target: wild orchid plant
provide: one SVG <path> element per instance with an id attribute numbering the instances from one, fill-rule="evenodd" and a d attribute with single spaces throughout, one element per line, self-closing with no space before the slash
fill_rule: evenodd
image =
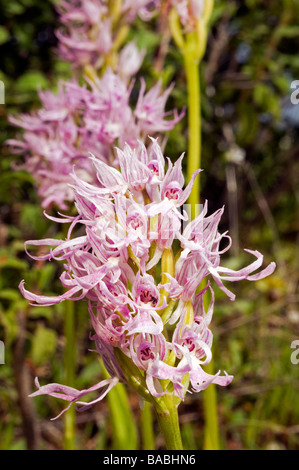
<path id="1" fill-rule="evenodd" d="M 190 205 L 197 204 L 199 188 L 199 121 L 194 94 L 189 93 L 189 130 L 195 134 L 188 151 L 188 183 L 186 187 L 182 168 L 183 154 L 174 163 L 163 155 L 163 134 L 178 122 L 183 114 L 165 112 L 166 102 L 173 86 L 163 92 L 160 81 L 148 92 L 143 78 L 135 109 L 129 102 L 132 86 L 130 79 L 140 66 L 142 59 L 133 43 L 125 46 L 116 59 L 115 54 L 125 35 L 126 23 L 132 21 L 137 14 L 147 20 L 165 2 L 129 1 L 106 2 L 98 0 L 61 2 L 60 9 L 64 31 L 59 33 L 60 53 L 77 67 L 83 66 L 88 75 L 84 87 L 75 82 L 60 84 L 57 96 L 49 92 L 40 92 L 43 108 L 36 113 L 10 120 L 25 130 L 22 140 L 9 141 L 11 146 L 28 154 L 24 168 L 33 173 L 38 185 L 43 207 L 48 209 L 54 202 L 62 211 L 74 203 L 75 215 L 47 216 L 55 222 L 70 225 L 65 238 L 26 241 L 25 248 L 28 254 L 28 246 L 49 247 L 49 251 L 31 257 L 38 260 L 63 260 L 63 272 L 60 279 L 66 293 L 52 297 L 36 294 L 25 289 L 24 280 L 20 284 L 21 293 L 33 304 L 53 305 L 63 302 L 85 301 L 89 312 L 96 349 L 111 376 L 81 392 L 70 386 L 53 383 L 41 386 L 36 378 L 37 391 L 30 396 L 48 395 L 66 400 L 68 404 L 58 417 L 76 403 L 83 410 L 101 400 L 118 382 L 126 383 L 156 409 L 159 423 L 168 449 L 182 449 L 177 410 L 188 392 L 200 392 L 212 384 L 227 386 L 234 378 L 226 373 L 208 373 L 206 367 L 212 360 L 211 348 L 213 337 L 210 327 L 214 306 L 214 285 L 220 288 L 232 301 L 236 296 L 223 284 L 227 281 L 257 280 L 271 274 L 275 268 L 275 262 L 260 270 L 264 259 L 260 252 L 247 250 L 256 259 L 248 266 L 237 271 L 221 266 L 221 255 L 230 248 L 231 240 L 227 233 L 218 233 L 223 207 L 209 216 L 207 201 L 195 218 L 190 216 Z M 184 55 L 189 86 L 194 87 L 200 54 L 196 47 L 201 28 L 205 28 L 208 15 L 204 1 L 171 0 L 166 7 L 171 8 L 170 23 L 174 38 Z M 97 396 L 87 403 L 82 398 L 95 391 Z M 104 65 L 104 71 L 99 79 L 95 71 Z M 194 90 L 199 101 L 198 83 Z M 128 68 L 129 57 L 133 61 Z"/>
<path id="2" fill-rule="evenodd" d="M 77 403 L 84 408 L 101 400 L 118 381 L 130 384 L 143 397 L 155 406 L 167 442 L 178 448 L 178 431 L 168 424 L 164 426 L 164 419 L 169 420 L 169 409 L 172 416 L 177 406 L 184 398 L 190 384 L 191 391 L 198 392 L 204 389 L 211 383 L 226 385 L 231 382 L 233 376 L 216 374 L 211 376 L 201 368 L 211 361 L 212 332 L 208 329 L 213 315 L 214 293 L 210 280 L 202 289 L 203 281 L 211 278 L 233 301 L 234 295 L 224 286 L 223 281 L 256 280 L 271 274 L 275 267 L 274 262 L 258 273 L 252 274 L 262 266 L 263 257 L 258 251 L 249 251 L 257 260 L 237 272 L 220 266 L 220 255 L 228 250 L 231 241 L 227 233 L 219 234 L 218 228 L 223 208 L 207 217 L 207 202 L 198 217 L 190 221 L 184 207 L 192 188 L 193 182 L 200 170 L 196 172 L 185 189 L 182 168 L 182 155 L 173 166 L 169 158 L 166 171 L 164 155 L 157 141 L 153 140 L 148 150 L 141 141 L 135 149 L 126 144 L 123 150 L 116 149 L 120 171 L 91 156 L 99 182 L 97 186 L 86 182 L 73 172 L 73 188 L 78 216 L 61 218 L 61 223 L 71 223 L 66 240 L 50 240 L 28 241 L 25 245 L 56 246 L 47 253 L 32 257 L 39 260 L 64 260 L 64 270 L 60 279 L 67 292 L 59 296 L 49 297 L 26 291 L 23 280 L 20 285 L 21 293 L 32 303 L 42 305 L 52 305 L 67 300 L 87 300 L 97 350 L 111 376 L 86 390 L 80 391 L 58 384 L 41 385 L 36 381 L 38 389 L 32 396 L 47 394 L 67 400 L 70 404 Z M 99 397 L 89 403 L 80 401 L 84 396 L 100 389 Z M 204 309 L 204 298 L 209 292 L 211 297 L 208 310 Z M 222 239 L 228 239 L 228 247 L 220 248 Z M 179 248 L 175 254 L 173 247 L 175 240 L 179 241 Z M 80 225 L 80 235 L 75 236 L 75 229 Z"/>

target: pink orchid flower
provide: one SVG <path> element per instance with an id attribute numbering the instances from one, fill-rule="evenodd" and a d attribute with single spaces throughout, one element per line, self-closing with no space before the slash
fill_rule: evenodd
<path id="1" fill-rule="evenodd" d="M 120 165 L 119 171 L 93 156 L 89 158 L 99 181 L 96 185 L 82 180 L 75 170 L 72 175 L 75 204 L 78 212 L 77 216 L 47 216 L 55 222 L 70 223 L 66 240 L 50 239 L 26 242 L 26 253 L 29 246 L 53 247 L 47 252 L 32 257 L 45 260 L 56 259 L 64 262 L 64 270 L 60 279 L 66 290 L 62 295 L 52 297 L 27 291 L 22 280 L 20 287 L 22 293 L 32 304 L 51 305 L 67 300 L 86 299 L 93 331 L 92 338 L 112 377 L 82 392 L 56 384 L 40 387 L 34 395 L 46 393 L 52 396 L 58 396 L 69 402 L 68 407 L 75 403 L 85 407 L 97 402 L 119 381 L 131 381 L 122 370 L 125 363 L 139 372 L 138 384 L 142 381 L 153 400 L 171 391 L 182 401 L 187 392 L 198 392 L 205 389 L 211 382 L 225 387 L 233 380 L 232 375 L 218 373 L 210 375 L 201 368 L 211 361 L 213 335 L 210 329 L 215 299 L 213 282 L 233 300 L 234 296 L 222 283 L 227 281 L 256 280 L 271 274 L 276 266 L 272 263 L 262 270 L 263 257 L 259 252 L 246 250 L 257 259 L 246 267 L 236 271 L 220 266 L 221 256 L 230 247 L 230 237 L 225 233 L 220 235 L 218 228 L 224 208 L 208 216 L 207 202 L 194 220 L 188 221 L 188 213 L 183 208 L 199 169 L 185 188 L 181 156 L 174 166 L 168 158 L 168 168 L 165 172 L 166 160 L 156 138 L 148 148 L 140 141 L 133 147 L 128 144 L 121 150 L 116 150 Z M 165 253 L 173 252 L 174 240 L 179 246 L 172 272 L 163 271 Z M 98 389 L 99 397 L 89 404 L 81 401 L 82 396 Z M 229 244 L 220 250 L 220 241 L 228 238 Z M 173 223 L 167 235 L 166 227 L 170 219 Z M 210 296 L 209 306 L 205 307 L 205 297 Z M 162 277 L 152 274 L 157 269 Z M 80 236 L 75 233 L 80 225 Z M 182 221 L 188 222 L 183 228 Z"/>

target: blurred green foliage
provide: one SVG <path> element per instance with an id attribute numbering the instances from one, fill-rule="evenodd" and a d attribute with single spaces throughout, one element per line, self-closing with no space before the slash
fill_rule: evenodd
<path id="1" fill-rule="evenodd" d="M 209 200 L 209 210 L 213 211 L 225 204 L 226 210 L 221 229 L 230 231 L 234 239 L 231 256 L 226 259 L 227 266 L 239 267 L 247 260 L 242 248 L 257 249 L 264 253 L 266 261 L 276 260 L 278 267 L 273 276 L 262 281 L 233 286 L 238 299 L 233 303 L 218 291 L 213 325 L 215 367 L 233 374 L 235 378 L 230 388 L 217 389 L 222 447 L 229 449 L 299 449 L 298 367 L 290 362 L 290 343 L 299 336 L 298 271 L 299 249 L 299 168 L 298 151 L 299 106 L 290 103 L 290 83 L 299 77 L 299 3 L 291 0 L 252 0 L 228 2 L 217 0 L 208 45 L 201 72 L 203 131 L 203 198 Z M 6 345 L 6 365 L 0 365 L 0 449 L 23 449 L 38 445 L 42 449 L 62 448 L 62 423 L 48 420 L 61 410 L 58 400 L 39 398 L 31 402 L 30 414 L 32 438 L 28 437 L 28 418 L 23 409 L 24 394 L 32 392 L 34 376 L 38 375 L 43 381 L 63 381 L 63 352 L 65 342 L 61 307 L 31 307 L 19 294 L 18 285 L 24 277 L 31 289 L 48 294 L 60 292 L 59 266 L 54 263 L 33 262 L 24 252 L 24 240 L 60 235 L 56 226 L 43 217 L 32 176 L 11 166 L 22 159 L 11 155 L 4 144 L 6 139 L 15 136 L 17 131 L 8 124 L 7 115 L 28 111 L 39 106 L 37 91 L 39 87 L 56 89 L 57 79 L 70 78 L 70 67 L 59 60 L 55 52 L 56 42 L 54 31 L 59 24 L 52 1 L 22 0 L 8 2 L 0 0 L 0 79 L 5 83 L 5 105 L 0 107 L 0 143 L 2 150 L 0 165 L 0 337 Z M 186 88 L 182 57 L 171 41 L 166 25 L 158 20 L 145 24 L 138 20 L 129 35 L 148 51 L 141 72 L 150 85 L 160 76 L 165 84 L 176 81 L 168 107 L 181 109 L 186 103 Z M 77 448 L 105 449 L 119 446 L 112 436 L 122 435 L 121 421 L 111 416 L 105 401 L 91 411 L 77 416 Z M 76 322 L 77 368 L 76 387 L 89 387 L 102 372 L 95 355 L 90 352 L 88 313 L 83 302 L 78 307 Z M 181 407 L 182 435 L 186 449 L 201 449 L 203 420 L 201 396 L 191 395 Z M 186 118 L 169 135 L 165 153 L 175 160 L 187 147 Z M 131 407 L 137 421 L 140 412 L 136 397 L 130 395 Z M 26 383 L 19 387 L 20 373 L 25 374 Z M 128 410 L 123 406 L 123 420 L 128 419 Z M 134 446 L 141 445 L 134 434 Z M 157 436 L 157 449 L 162 444 Z"/>

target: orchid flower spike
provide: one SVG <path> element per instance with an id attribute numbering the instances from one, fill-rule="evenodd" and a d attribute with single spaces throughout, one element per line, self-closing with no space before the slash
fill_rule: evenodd
<path id="1" fill-rule="evenodd" d="M 74 218 L 61 217 L 60 222 L 71 224 L 66 240 L 49 239 L 27 242 L 25 246 L 52 247 L 46 252 L 33 257 L 37 259 L 63 261 L 64 268 L 60 280 L 65 289 L 63 294 L 51 297 L 30 292 L 20 283 L 21 293 L 34 305 L 52 305 L 65 301 L 86 299 L 93 331 L 92 337 L 111 377 L 81 392 L 58 384 L 38 385 L 33 395 L 48 394 L 65 400 L 85 407 L 96 403 L 119 381 L 132 385 L 141 396 L 154 403 L 166 394 L 173 393 L 179 401 L 184 400 L 187 390 L 195 393 L 205 389 L 211 382 L 226 387 L 234 378 L 226 373 L 207 374 L 202 368 L 211 361 L 213 336 L 210 329 L 215 299 L 214 286 L 218 287 L 233 300 L 235 295 L 223 284 L 228 281 L 257 280 L 271 274 L 275 268 L 275 262 L 262 269 L 263 255 L 257 251 L 246 250 L 256 259 L 248 266 L 237 271 L 220 266 L 221 255 L 230 248 L 230 238 L 227 233 L 220 234 L 218 229 L 224 207 L 208 216 L 208 203 L 204 205 L 200 214 L 191 222 L 183 208 L 199 169 L 186 186 L 182 168 L 183 154 L 174 164 L 164 156 L 157 139 L 151 138 L 151 145 L 147 148 L 141 140 L 133 147 L 126 143 L 122 149 L 116 149 L 120 172 L 94 156 L 90 156 L 90 163 L 94 166 L 99 184 L 86 183 L 75 170 L 72 187 L 78 213 Z M 89 403 L 80 400 L 91 391 L 99 391 L 98 398 Z M 221 240 L 228 240 L 227 247 L 220 249 Z M 74 227 L 81 226 L 80 235 L 75 234 Z"/>
<path id="2" fill-rule="evenodd" d="M 184 112 L 179 113 L 175 110 L 170 113 L 166 112 L 165 107 L 173 86 L 163 91 L 160 81 L 147 91 L 143 78 L 135 110 L 130 103 L 134 83 L 128 80 L 128 74 L 124 63 L 120 60 L 118 73 L 113 72 L 111 68 L 107 68 L 101 78 L 96 78 L 92 81 L 86 77 L 86 82 L 81 86 L 76 82 L 59 82 L 58 92 L 43 91 L 39 94 L 42 106 L 38 111 L 10 118 L 10 122 L 23 130 L 23 134 L 18 138 L 6 141 L 12 152 L 22 154 L 25 161 L 17 167 L 25 170 L 32 176 L 44 209 L 54 206 L 65 211 L 74 201 L 74 193 L 70 186 L 73 182 L 71 174 L 75 165 L 77 177 L 95 186 L 99 184 L 93 163 L 89 157 L 91 152 L 100 161 L 107 163 L 115 168 L 119 168 L 119 153 L 115 155 L 114 148 L 116 143 L 124 150 L 122 160 L 127 157 L 125 144 L 135 147 L 138 153 L 138 141 L 146 141 L 148 135 L 157 136 L 172 129 L 182 119 Z M 126 54 L 136 56 L 136 47 L 129 43 Z"/>

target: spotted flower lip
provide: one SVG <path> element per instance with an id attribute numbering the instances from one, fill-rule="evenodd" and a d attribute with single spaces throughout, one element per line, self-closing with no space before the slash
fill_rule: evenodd
<path id="1" fill-rule="evenodd" d="M 159 290 L 159 284 L 157 287 L 153 276 L 146 273 L 141 274 L 139 270 L 139 272 L 137 272 L 134 284 L 132 287 L 132 296 L 135 301 L 142 310 L 154 310 L 158 311 L 163 309 L 167 307 L 165 296 L 162 296 Z"/>
<path id="2" fill-rule="evenodd" d="M 140 139 L 135 146 L 126 145 L 116 151 L 120 165 L 119 171 L 93 156 L 89 157 L 98 177 L 97 186 L 82 180 L 74 169 L 72 187 L 78 214 L 74 216 L 48 216 L 53 222 L 70 223 L 66 240 L 47 239 L 27 242 L 25 248 L 27 253 L 30 246 L 39 247 L 40 253 L 35 259 L 63 261 L 64 269 L 60 279 L 66 291 L 62 295 L 52 297 L 30 292 L 20 283 L 20 291 L 32 304 L 51 305 L 67 300 L 86 299 L 93 331 L 91 337 L 111 376 L 111 381 L 101 381 L 93 387 L 81 392 L 56 384 L 40 387 L 32 396 L 47 393 L 53 396 L 59 396 L 69 402 L 68 407 L 75 403 L 85 407 L 97 402 L 119 381 L 132 383 L 122 367 L 130 363 L 129 370 L 139 370 L 138 384 L 142 380 L 153 400 L 171 391 L 182 401 L 189 390 L 185 378 L 189 376 L 190 392 L 201 392 L 211 383 L 226 387 L 234 378 L 226 373 L 209 375 L 202 368 L 212 360 L 213 335 L 210 328 L 215 301 L 214 286 L 218 287 L 232 299 L 236 296 L 223 284 L 230 281 L 257 280 L 271 274 L 275 268 L 275 262 L 262 269 L 263 257 L 258 251 L 245 250 L 256 258 L 250 265 L 235 271 L 221 266 L 221 255 L 229 249 L 231 239 L 225 231 L 222 235 L 218 229 L 224 207 L 208 216 L 208 203 L 204 205 L 200 214 L 189 222 L 187 211 L 183 216 L 186 223 L 182 228 L 182 210 L 198 171 L 186 186 L 182 169 L 183 154 L 174 165 L 164 156 L 157 139 L 152 138 L 148 148 Z M 80 400 L 90 391 L 99 391 L 99 397 L 88 405 Z M 173 251 L 174 239 L 179 246 L 175 257 Z M 221 241 L 228 239 L 226 248 L 220 248 Z M 40 252 L 47 246 L 52 247 L 45 253 Z M 74 235 L 81 226 L 80 235 Z M 120 352 L 123 362 L 120 366 Z"/>

